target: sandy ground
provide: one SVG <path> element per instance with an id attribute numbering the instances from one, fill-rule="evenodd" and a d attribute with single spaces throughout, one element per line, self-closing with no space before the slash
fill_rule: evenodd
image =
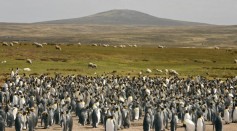
<path id="1" fill-rule="evenodd" d="M 104 129 L 103 125 L 99 125 L 99 127 L 97 128 L 91 128 L 93 127 L 89 125 L 83 126 L 79 125 L 78 122 L 78 120 L 74 115 L 73 120 L 74 118 L 73 125 L 73 131 L 104 131 Z M 143 130 L 142 123 L 143 120 L 141 118 L 141 120 L 133 122 L 132 123 L 131 127 L 128 129 L 121 129 L 124 131 L 141 131 Z M 39 122 L 36 128 L 37 131 L 45 131 L 62 130 L 62 128 L 58 125 L 54 125 L 48 129 L 42 129 L 44 128 L 40 126 L 40 122 Z M 230 124 L 222 126 L 224 127 L 223 131 L 237 131 L 237 123 L 232 123 Z M 209 124 L 211 123 L 206 123 L 206 131 L 213 131 L 213 126 Z M 181 127 L 179 123 L 177 131 L 185 131 L 184 128 Z M 6 128 L 6 131 L 15 131 L 15 130 L 14 126 L 13 128 Z M 166 131 L 168 131 L 167 129 Z"/>

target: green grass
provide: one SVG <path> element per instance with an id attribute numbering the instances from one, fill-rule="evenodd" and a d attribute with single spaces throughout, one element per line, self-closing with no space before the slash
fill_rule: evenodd
<path id="1" fill-rule="evenodd" d="M 237 57 L 237 50 L 232 50 L 228 52 L 224 49 L 217 50 L 204 48 L 195 48 L 191 49 L 181 48 L 168 48 L 162 49 L 146 46 L 134 48 L 128 47 L 124 48 L 102 47 L 94 47 L 87 45 L 80 46 L 74 45 L 61 45 L 62 51 L 56 50 L 54 45 L 48 45 L 41 48 L 37 48 L 33 45 L 29 44 L 23 44 L 10 47 L 0 46 L 0 61 L 7 60 L 6 64 L 0 64 L 0 73 L 1 79 L 8 76 L 12 68 L 16 69 L 18 67 L 22 69 L 28 67 L 33 70 L 25 73 L 28 75 L 31 74 L 39 74 L 48 73 L 52 76 L 55 72 L 65 74 L 78 74 L 94 76 L 96 71 L 96 75 L 101 75 L 105 73 L 110 73 L 116 70 L 117 75 L 129 75 L 133 76 L 138 74 L 141 71 L 145 71 L 148 67 L 154 71 L 150 74 L 143 73 L 152 76 L 165 76 L 165 73 L 157 73 L 154 69 L 175 69 L 179 73 L 181 77 L 193 76 L 200 75 L 208 77 L 217 77 L 224 78 L 234 76 L 237 74 L 237 65 L 233 62 Z M 89 62 L 96 63 L 98 67 L 97 69 L 90 69 L 86 66 Z M 33 64 L 26 63 L 26 59 L 32 59 Z"/>

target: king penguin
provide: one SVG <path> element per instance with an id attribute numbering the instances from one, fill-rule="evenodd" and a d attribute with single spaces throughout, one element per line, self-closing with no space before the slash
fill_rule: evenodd
<path id="1" fill-rule="evenodd" d="M 146 112 L 144 117 L 143 124 L 143 131 L 150 131 L 151 125 L 151 117 L 149 113 L 150 112 Z"/>
<path id="2" fill-rule="evenodd" d="M 0 131 L 5 131 L 5 124 L 4 120 L 2 116 L 0 116 Z"/>
<path id="3" fill-rule="evenodd" d="M 99 120 L 98 117 L 98 110 L 96 106 L 93 110 L 92 115 L 92 126 L 93 128 L 97 128 L 97 124 Z"/>
<path id="4" fill-rule="evenodd" d="M 222 119 L 219 112 L 218 114 L 217 112 L 214 123 L 215 127 L 216 130 L 214 131 L 222 131 L 223 126 L 222 125 Z"/>
<path id="5" fill-rule="evenodd" d="M 15 121 L 15 131 L 21 131 L 22 129 L 22 124 L 21 117 L 19 113 L 17 113 Z"/>
<path id="6" fill-rule="evenodd" d="M 54 120 L 55 124 L 60 124 L 60 112 L 58 108 L 54 111 Z"/>
<path id="7" fill-rule="evenodd" d="M 138 120 L 139 118 L 139 107 L 137 105 L 134 109 L 134 120 Z"/>
<path id="8" fill-rule="evenodd" d="M 174 113 L 172 113 L 172 116 L 170 124 L 171 128 L 169 129 L 172 131 L 176 131 L 177 127 L 177 123 L 176 114 Z"/>
<path id="9" fill-rule="evenodd" d="M 154 120 L 154 121 L 153 125 L 155 129 L 155 131 L 161 131 L 162 124 L 162 120 L 160 114 L 160 109 L 158 109 L 155 115 Z"/>
<path id="10" fill-rule="evenodd" d="M 111 116 L 108 116 L 106 122 L 105 131 L 117 131 L 115 123 L 115 119 L 114 121 L 112 114 Z"/>
<path id="11" fill-rule="evenodd" d="M 237 123 L 237 105 L 236 105 L 233 111 L 233 122 L 236 123 Z"/>
<path id="12" fill-rule="evenodd" d="M 6 119 L 7 125 L 8 127 L 12 127 L 14 124 L 14 117 L 11 110 L 10 109 L 7 113 L 7 121 Z"/>
<path id="13" fill-rule="evenodd" d="M 205 131 L 205 127 L 204 118 L 202 116 L 198 116 L 198 118 L 196 126 L 196 131 Z"/>
<path id="14" fill-rule="evenodd" d="M 225 124 L 229 124 L 230 122 L 230 115 L 228 106 L 227 105 L 224 111 L 224 118 Z"/>
<path id="15" fill-rule="evenodd" d="M 28 121 L 27 123 L 29 124 L 27 124 L 28 126 L 28 131 L 34 131 L 34 117 L 28 112 L 29 113 L 28 116 L 29 114 Z"/>
<path id="16" fill-rule="evenodd" d="M 49 125 L 49 116 L 47 111 L 45 111 L 42 113 L 41 122 L 41 126 L 43 121 L 44 124 L 44 129 L 47 129 Z"/>

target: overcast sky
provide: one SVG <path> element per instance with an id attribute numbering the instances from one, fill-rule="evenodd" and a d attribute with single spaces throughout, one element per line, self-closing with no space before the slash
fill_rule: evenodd
<path id="1" fill-rule="evenodd" d="M 198 22 L 226 25 L 237 25 L 237 0 L 0 0 L 0 22 L 35 22 L 51 20 L 71 18 L 75 18 L 89 15 L 103 11 L 114 9 L 130 9 L 139 11 L 150 14 L 154 16 L 179 20 Z"/>

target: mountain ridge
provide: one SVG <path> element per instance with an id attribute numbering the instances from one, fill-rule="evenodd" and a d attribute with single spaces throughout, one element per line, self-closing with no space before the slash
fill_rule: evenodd
<path id="1" fill-rule="evenodd" d="M 150 26 L 188 26 L 203 25 L 207 25 L 209 24 L 195 22 L 191 22 L 176 20 L 169 19 L 165 18 L 161 18 L 153 16 L 152 15 L 137 11 L 133 10 L 123 9 L 113 9 L 115 10 L 111 10 L 97 13 L 92 15 L 76 18 L 67 19 L 55 20 L 49 21 L 37 22 L 35 23 L 46 24 L 84 24 L 103 25 L 131 25 Z"/>

